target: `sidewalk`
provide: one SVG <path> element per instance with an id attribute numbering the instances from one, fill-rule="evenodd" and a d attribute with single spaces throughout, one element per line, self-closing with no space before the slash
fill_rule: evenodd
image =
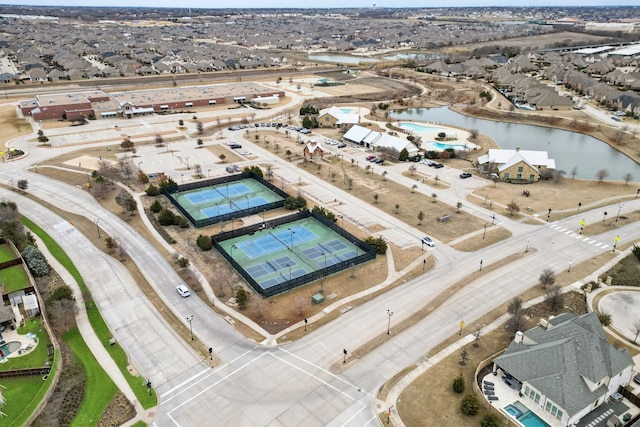
<path id="1" fill-rule="evenodd" d="M 151 408 L 148 410 L 144 410 L 138 401 L 134 393 L 119 368 L 106 350 L 90 324 L 87 314 L 83 297 L 80 287 L 73 277 L 58 261 L 48 250 L 45 244 L 38 236 L 34 235 L 39 250 L 45 255 L 50 266 L 54 269 L 64 282 L 72 289 L 75 300 L 75 320 L 80 333 L 83 339 L 102 368 L 113 381 L 119 389 L 134 406 L 136 413 L 136 417 L 123 425 L 131 425 L 138 421 L 143 421 L 148 424 L 152 422 L 156 408 Z"/>

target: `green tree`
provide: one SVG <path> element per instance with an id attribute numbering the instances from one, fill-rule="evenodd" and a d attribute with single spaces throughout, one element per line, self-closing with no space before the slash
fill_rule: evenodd
<path id="1" fill-rule="evenodd" d="M 174 224 L 178 226 L 180 228 L 188 228 L 189 226 L 189 222 L 185 217 L 180 215 L 176 215 L 174 219 Z"/>
<path id="2" fill-rule="evenodd" d="M 605 311 L 601 311 L 597 313 L 597 316 L 601 324 L 605 327 L 610 326 L 612 322 L 612 318 L 611 314 Z"/>
<path id="3" fill-rule="evenodd" d="M 183 269 L 188 267 L 190 263 L 188 259 L 184 257 L 179 257 L 177 261 L 178 266 Z"/>
<path id="4" fill-rule="evenodd" d="M 34 246 L 27 246 L 22 253 L 22 255 L 29 269 L 33 275 L 38 277 L 43 276 L 49 273 L 49 266 L 45 256 Z"/>
<path id="5" fill-rule="evenodd" d="M 373 247 L 378 255 L 384 255 L 386 252 L 388 247 L 386 241 L 381 237 L 376 237 L 370 236 L 366 238 L 363 241 Z"/>
<path id="6" fill-rule="evenodd" d="M 208 251 L 212 249 L 213 246 L 211 237 L 200 234 L 196 239 L 196 243 L 200 249 L 204 251 Z"/>
<path id="7" fill-rule="evenodd" d="M 376 192 L 373 196 L 374 201 L 377 205 L 379 197 L 379 196 Z"/>
<path id="8" fill-rule="evenodd" d="M 417 217 L 419 221 L 419 225 L 421 225 L 424 219 L 425 215 L 423 211 L 419 211 L 418 215 Z"/>
<path id="9" fill-rule="evenodd" d="M 409 156 L 409 153 L 407 149 L 405 148 L 404 148 L 400 151 L 398 159 L 400 161 L 404 161 L 408 160 Z"/>
<path id="10" fill-rule="evenodd" d="M 464 378 L 462 374 L 459 374 L 458 376 L 454 378 L 452 385 L 452 388 L 454 392 L 458 394 L 462 394 L 464 392 L 465 388 L 465 382 Z"/>
<path id="11" fill-rule="evenodd" d="M 468 394 L 462 399 L 460 408 L 463 414 L 470 416 L 475 416 L 478 412 L 480 408 L 480 404 L 477 397 L 473 394 Z"/>
<path id="12" fill-rule="evenodd" d="M 75 297 L 73 296 L 73 292 L 71 288 L 65 284 L 60 284 L 62 285 L 57 286 L 53 292 L 47 299 L 46 303 L 49 305 L 56 301 L 63 300 L 68 300 L 75 301 Z"/>
<path id="13" fill-rule="evenodd" d="M 166 208 L 162 208 L 158 215 L 158 220 L 160 224 L 161 225 L 166 226 L 173 225 L 174 223 L 175 218 L 175 214 L 170 210 Z"/>
<path id="14" fill-rule="evenodd" d="M 28 188 L 28 180 L 22 179 L 17 181 L 17 187 L 23 192 L 25 192 Z"/>
<path id="15" fill-rule="evenodd" d="M 150 206 L 149 208 L 151 212 L 156 213 L 160 212 L 161 211 L 163 207 L 159 200 L 154 200 L 154 201 Z"/>
<path id="16" fill-rule="evenodd" d="M 178 184 L 170 177 L 165 177 L 167 178 L 162 179 L 160 183 L 160 188 L 162 189 L 166 189 L 170 191 L 178 188 Z"/>
<path id="17" fill-rule="evenodd" d="M 148 188 L 145 191 L 145 193 L 149 196 L 156 196 L 161 194 L 161 189 L 153 184 L 150 184 Z"/>
<path id="18" fill-rule="evenodd" d="M 236 298 L 236 302 L 241 310 L 242 310 L 246 309 L 248 301 L 248 296 L 247 292 L 243 289 L 239 289 L 236 293 L 235 300 Z"/>
<path id="19" fill-rule="evenodd" d="M 305 116 L 302 121 L 302 126 L 308 129 L 312 128 L 312 123 L 313 123 L 311 118 L 309 115 L 305 115 Z"/>

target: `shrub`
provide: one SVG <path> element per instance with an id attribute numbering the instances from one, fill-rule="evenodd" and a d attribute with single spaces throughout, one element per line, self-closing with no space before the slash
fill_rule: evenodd
<path id="1" fill-rule="evenodd" d="M 465 388 L 465 383 L 464 378 L 461 374 L 454 378 L 452 385 L 452 388 L 454 392 L 458 394 L 462 394 L 464 392 Z"/>
<path id="2" fill-rule="evenodd" d="M 500 417 L 493 413 L 486 413 L 480 423 L 480 427 L 501 427 L 502 425 Z"/>
<path id="3" fill-rule="evenodd" d="M 188 228 L 189 226 L 189 222 L 185 217 L 177 215 L 175 215 L 174 218 L 174 224 L 179 226 L 181 228 Z"/>
<path id="4" fill-rule="evenodd" d="M 65 299 L 68 300 L 75 301 L 72 289 L 68 286 L 64 284 L 58 286 L 50 296 L 47 300 L 47 304 L 50 304 L 56 301 Z"/>
<path id="5" fill-rule="evenodd" d="M 145 191 L 148 196 L 156 196 L 161 194 L 161 189 L 158 187 L 152 184 L 145 190 Z"/>
<path id="6" fill-rule="evenodd" d="M 294 210 L 298 209 L 299 210 L 305 208 L 307 203 L 306 199 L 300 196 L 296 197 L 290 197 L 292 196 L 285 198 L 284 206 L 285 208 L 290 210 Z"/>
<path id="7" fill-rule="evenodd" d="M 636 257 L 639 261 L 640 259 L 640 246 L 636 245 L 634 245 L 632 249 L 632 252 Z"/>
<path id="8" fill-rule="evenodd" d="M 178 257 L 177 263 L 180 268 L 184 268 L 188 267 L 190 263 L 188 259 L 184 257 L 180 257 L 179 259 Z"/>
<path id="9" fill-rule="evenodd" d="M 386 253 L 387 249 L 387 244 L 385 240 L 381 237 L 376 238 L 371 236 L 364 239 L 364 242 L 368 244 L 373 247 L 378 255 L 383 255 Z"/>
<path id="10" fill-rule="evenodd" d="M 160 224 L 161 225 L 166 226 L 173 225 L 174 223 L 175 218 L 175 214 L 170 210 L 166 208 L 162 208 L 158 215 L 158 220 Z"/>
<path id="11" fill-rule="evenodd" d="M 316 206 L 313 207 L 312 211 L 317 213 L 328 219 L 333 222 L 337 222 L 337 218 L 335 214 L 332 212 L 322 207 L 316 205 Z"/>
<path id="12" fill-rule="evenodd" d="M 49 268 L 48 263 L 45 256 L 34 246 L 27 246 L 23 252 L 22 255 L 29 269 L 34 276 L 43 276 L 49 273 Z"/>
<path id="13" fill-rule="evenodd" d="M 155 200 L 150 206 L 149 208 L 151 212 L 156 213 L 157 213 L 161 211 L 163 207 L 159 200 Z"/>
<path id="14" fill-rule="evenodd" d="M 480 408 L 480 403 L 479 405 L 478 398 L 473 394 L 468 394 L 462 399 L 460 408 L 463 414 L 470 416 L 475 416 L 478 412 Z"/>
<path id="15" fill-rule="evenodd" d="M 211 250 L 213 246 L 212 242 L 211 237 L 200 234 L 202 235 L 197 236 L 196 243 L 201 250 L 206 251 Z"/>

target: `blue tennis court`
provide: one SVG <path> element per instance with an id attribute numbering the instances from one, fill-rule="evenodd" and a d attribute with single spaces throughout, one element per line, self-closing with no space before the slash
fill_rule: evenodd
<path id="1" fill-rule="evenodd" d="M 318 239 L 317 235 L 305 227 L 300 225 L 277 231 L 264 230 L 262 235 L 255 239 L 237 243 L 235 246 L 243 251 L 249 258 L 254 259 L 275 251 L 286 249 L 292 250 L 294 246 L 311 240 Z"/>
<path id="2" fill-rule="evenodd" d="M 220 248 L 237 263 L 237 268 L 241 268 L 255 283 L 261 294 L 269 296 L 274 295 L 290 282 L 293 287 L 301 285 L 300 279 L 307 277 L 312 281 L 348 268 L 356 259 L 365 254 L 359 247 L 356 237 L 341 235 L 313 217 L 302 217 L 302 218 L 270 227 L 258 224 L 248 233 L 220 241 Z M 369 259 L 375 258 L 375 252 L 371 250 Z"/>
<path id="3" fill-rule="evenodd" d="M 207 217 L 215 217 L 229 213 L 269 203 L 264 198 L 260 197 L 254 197 L 252 198 L 246 198 L 234 201 L 216 203 L 215 205 L 200 209 L 200 212 Z"/>

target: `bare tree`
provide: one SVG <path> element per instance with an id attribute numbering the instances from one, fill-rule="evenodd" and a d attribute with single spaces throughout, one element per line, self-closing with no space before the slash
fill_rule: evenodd
<path id="1" fill-rule="evenodd" d="M 479 328 L 473 333 L 474 339 L 473 346 L 476 347 L 480 346 L 479 345 L 479 340 L 481 336 L 481 331 Z"/>
<path id="2" fill-rule="evenodd" d="M 508 321 L 507 325 L 511 330 L 515 332 L 521 330 L 524 325 L 524 316 L 523 301 L 519 296 L 515 296 L 510 302 L 508 306 L 507 311 L 513 316 Z"/>
<path id="3" fill-rule="evenodd" d="M 633 177 L 631 173 L 627 173 L 623 175 L 623 179 L 625 182 L 625 186 L 627 186 L 629 181 L 630 181 L 634 178 Z"/>
<path id="4" fill-rule="evenodd" d="M 577 176 L 578 166 L 576 165 L 570 170 L 570 174 L 573 180 L 574 179 L 575 179 L 576 174 Z"/>
<path id="5" fill-rule="evenodd" d="M 417 169 L 418 168 L 414 165 L 410 165 L 412 166 L 409 166 L 408 171 L 409 171 L 411 176 L 413 176 L 415 173 Z"/>
<path id="6" fill-rule="evenodd" d="M 564 299 L 564 294 L 562 294 L 560 286 L 553 285 L 546 294 L 545 299 L 549 307 L 549 311 L 555 311 L 563 305 Z"/>
<path id="7" fill-rule="evenodd" d="M 636 344 L 637 339 L 640 334 L 640 319 L 637 319 L 634 323 L 631 329 L 635 335 L 634 338 L 633 343 Z"/>
<path id="8" fill-rule="evenodd" d="M 419 211 L 417 218 L 418 218 L 419 222 L 419 224 L 422 224 L 423 219 L 424 221 L 424 216 L 425 216 L 423 211 Z"/>
<path id="9" fill-rule="evenodd" d="M 559 170 L 554 170 L 552 180 L 553 178 L 554 183 L 558 183 L 562 181 L 563 178 L 566 173 L 564 170 L 558 169 Z"/>
<path id="10" fill-rule="evenodd" d="M 461 359 L 459 363 L 461 366 L 465 366 L 469 356 L 468 350 L 465 348 L 467 347 L 463 347 L 460 351 L 460 359 Z"/>
<path id="11" fill-rule="evenodd" d="M 155 137 L 155 145 L 159 147 L 160 146 L 162 146 L 164 142 L 163 139 L 162 135 L 158 134 Z"/>
<path id="12" fill-rule="evenodd" d="M 479 130 L 477 129 L 470 129 L 470 137 L 468 137 L 472 140 L 476 140 L 478 138 L 479 134 Z"/>
<path id="13" fill-rule="evenodd" d="M 513 216 L 519 212 L 520 210 L 520 208 L 518 204 L 515 200 L 512 200 L 507 206 L 506 208 L 510 215 Z"/>
<path id="14" fill-rule="evenodd" d="M 556 280 L 555 272 L 550 268 L 545 268 L 539 277 L 539 281 L 544 289 L 546 286 L 550 286 L 555 284 Z"/>
<path id="15" fill-rule="evenodd" d="M 598 183 L 602 183 L 609 175 L 609 171 L 606 169 L 601 169 L 596 172 L 596 177 L 598 181 Z"/>

